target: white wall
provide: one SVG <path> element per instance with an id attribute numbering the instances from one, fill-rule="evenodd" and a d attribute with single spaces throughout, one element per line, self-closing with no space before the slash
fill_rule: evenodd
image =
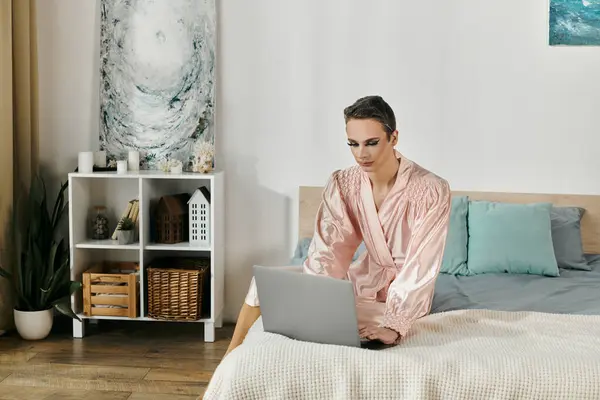
<path id="1" fill-rule="evenodd" d="M 96 1 L 90 0 L 38 0 L 38 35 L 40 110 L 40 162 L 49 167 L 58 179 L 66 180 L 66 174 L 77 167 L 77 153 L 98 146 L 99 119 L 99 99 L 98 95 L 99 69 L 99 18 Z"/>
<path id="2" fill-rule="evenodd" d="M 401 132 L 399 151 L 448 179 L 454 189 L 600 194 L 599 168 L 600 122 L 600 51 L 596 48 L 551 48 L 547 46 L 547 3 L 533 0 L 513 0 L 494 3 L 462 0 L 443 2 L 331 0 L 326 1 L 222 0 L 219 6 L 219 129 L 217 140 L 220 167 L 226 169 L 227 221 L 226 320 L 234 319 L 244 298 L 253 263 L 282 264 L 289 259 L 296 236 L 297 188 L 301 185 L 323 185 L 331 171 L 353 163 L 345 142 L 342 109 L 358 97 L 368 94 L 381 94 L 396 111 Z M 59 176 L 76 166 L 76 152 L 98 143 L 98 14 L 94 0 L 39 0 L 40 24 L 41 143 L 46 148 L 42 157 Z"/>
<path id="3" fill-rule="evenodd" d="M 443 98 L 443 111 L 440 122 L 445 154 L 439 168 L 455 188 L 485 190 L 551 192 L 562 193 L 600 193 L 598 174 L 600 167 L 600 136 L 598 132 L 600 125 L 600 48 L 552 47 L 547 46 L 547 2 L 535 0 L 492 2 L 454 0 L 447 7 L 443 49 L 443 78 L 439 92 Z"/>

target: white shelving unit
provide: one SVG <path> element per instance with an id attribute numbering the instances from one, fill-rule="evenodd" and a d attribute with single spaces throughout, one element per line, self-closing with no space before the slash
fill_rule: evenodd
<path id="1" fill-rule="evenodd" d="M 207 174 L 189 173 L 175 174 L 142 170 L 120 174 L 115 172 L 69 173 L 69 210 L 71 266 L 71 280 L 82 281 L 82 273 L 89 268 L 91 263 L 97 261 L 136 261 L 140 263 L 139 318 L 87 316 L 83 314 L 83 296 L 81 290 L 72 299 L 72 307 L 83 322 L 73 320 L 73 337 L 84 338 L 86 322 L 91 319 L 102 319 L 144 321 L 162 321 L 147 317 L 147 289 L 145 269 L 154 258 L 174 255 L 189 256 L 209 256 L 211 260 L 210 279 L 210 297 L 205 297 L 204 301 L 210 301 L 210 313 L 198 321 L 191 322 L 204 323 L 204 340 L 212 343 L 215 339 L 215 328 L 222 327 L 222 316 L 224 305 L 224 175 L 222 170 Z M 151 243 L 151 210 L 162 196 L 186 192 L 191 195 L 200 186 L 207 186 L 211 195 L 211 205 L 210 246 L 195 247 L 186 242 L 174 244 Z M 139 242 L 121 246 L 116 240 L 91 240 L 89 234 L 95 206 L 100 205 L 105 206 L 111 232 L 114 230 L 128 201 L 139 198 Z"/>

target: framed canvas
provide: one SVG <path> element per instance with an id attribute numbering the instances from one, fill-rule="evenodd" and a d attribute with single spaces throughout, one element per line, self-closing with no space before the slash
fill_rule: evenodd
<path id="1" fill-rule="evenodd" d="M 194 147 L 200 141 L 214 143 L 216 15 L 215 0 L 172 0 L 164 1 L 128 0 L 101 0 L 100 91 L 100 149 L 106 151 L 109 160 L 125 156 L 129 150 L 139 150 L 141 169 L 157 169 L 157 164 L 162 160 L 181 160 L 184 170 L 188 170 L 193 157 Z"/>
<path id="2" fill-rule="evenodd" d="M 600 45 L 600 0 L 549 0 L 549 44 L 554 46 L 558 45 L 577 46 L 596 46 Z"/>

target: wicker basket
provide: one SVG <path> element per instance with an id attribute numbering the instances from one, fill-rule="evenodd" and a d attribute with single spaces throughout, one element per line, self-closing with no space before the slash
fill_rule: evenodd
<path id="1" fill-rule="evenodd" d="M 155 261 L 147 268 L 148 284 L 148 316 L 155 319 L 168 320 L 195 321 L 201 319 L 204 304 L 203 300 L 206 295 L 206 285 L 210 283 L 208 276 L 210 269 L 210 258 L 164 258 Z"/>

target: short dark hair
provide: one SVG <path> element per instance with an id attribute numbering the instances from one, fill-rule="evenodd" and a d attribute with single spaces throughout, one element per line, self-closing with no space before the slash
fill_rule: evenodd
<path id="1" fill-rule="evenodd" d="M 346 123 L 352 119 L 373 119 L 381 123 L 389 139 L 391 135 L 396 129 L 396 121 L 394 113 L 392 109 L 387 102 L 385 102 L 381 96 L 373 95 L 360 98 L 351 105 L 344 109 L 344 118 Z"/>

